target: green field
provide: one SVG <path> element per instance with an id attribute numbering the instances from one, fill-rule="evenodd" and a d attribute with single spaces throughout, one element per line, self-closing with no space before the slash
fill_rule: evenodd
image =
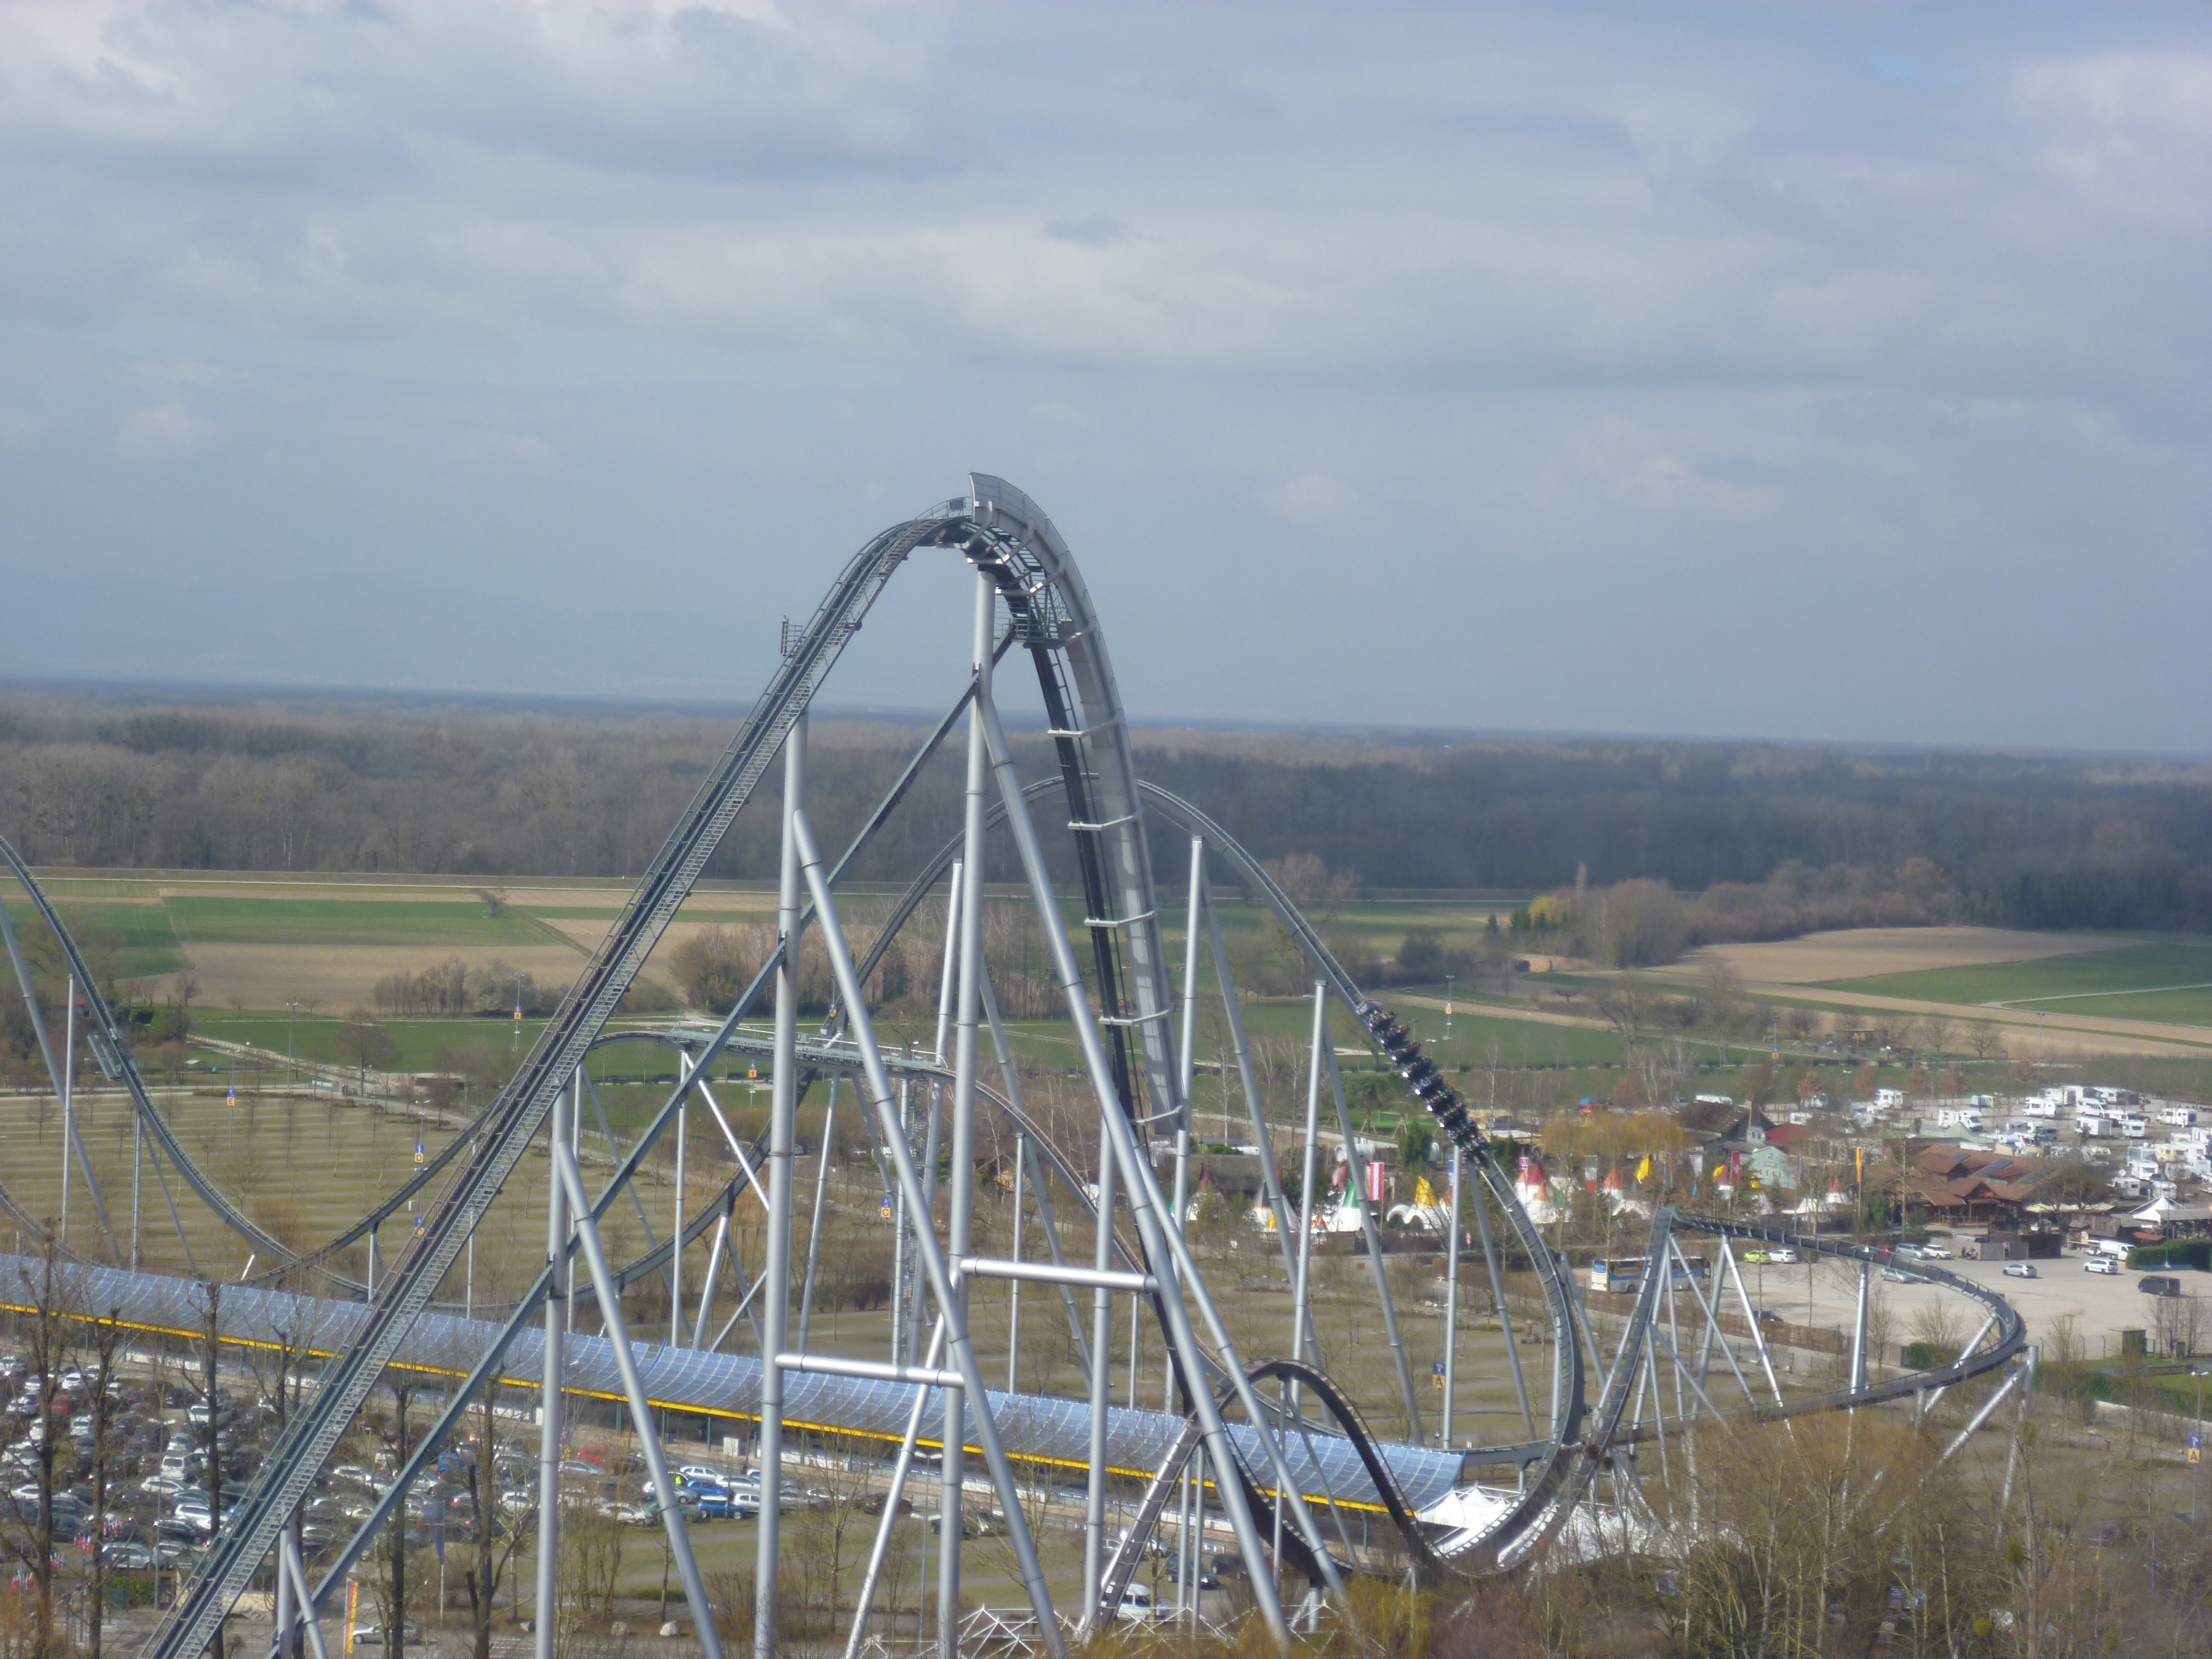
<path id="1" fill-rule="evenodd" d="M 422 1072 L 441 1069 L 474 1045 L 495 1063 L 517 1063 L 543 1030 L 544 1020 L 498 1018 L 424 1018 L 379 1020 L 379 1028 L 393 1040 L 398 1054 L 392 1070 Z M 195 1036 L 247 1044 L 313 1064 L 343 1064 L 339 1036 L 346 1021 L 327 1015 L 302 1016 L 289 1022 L 282 1011 L 263 1013 L 197 1010 L 192 1018 Z M 215 1064 L 228 1069 L 232 1062 L 219 1058 Z"/>
<path id="2" fill-rule="evenodd" d="M 1870 994 L 1969 1006 L 1995 1004 L 2062 1012 L 2212 1025 L 2212 937 L 2186 935 L 2106 950 L 2021 962 L 1873 976 L 1833 982 L 1824 988 Z"/>
<path id="3" fill-rule="evenodd" d="M 56 907 L 81 949 L 94 959 L 111 951 L 117 977 L 131 979 L 178 971 L 187 965 L 168 912 L 157 903 L 89 903 L 57 899 Z M 34 951 L 44 928 L 28 902 L 9 902 L 8 914 L 26 948 Z M 98 959 L 91 962 L 95 976 L 102 971 Z"/>
<path id="4" fill-rule="evenodd" d="M 178 938 L 186 943 L 345 945 L 535 945 L 566 942 L 563 937 L 531 917 L 512 912 L 494 917 L 481 902 L 306 900 L 172 896 L 165 902 Z"/>

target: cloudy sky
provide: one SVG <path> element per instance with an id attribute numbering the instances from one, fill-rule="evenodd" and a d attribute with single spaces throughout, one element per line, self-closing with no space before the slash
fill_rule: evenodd
<path id="1" fill-rule="evenodd" d="M 1127 701 L 1155 716 L 2212 751 L 2212 9 L 2085 5 L 1425 6 L 99 3 L 0 8 L 0 578 L 8 625 L 0 673 L 750 700 L 791 614 L 871 532 L 992 470 L 1028 489 L 1061 525 L 1105 613 Z M 966 653 L 957 573 L 931 564 L 906 572 L 831 688 L 843 702 L 941 703 Z"/>

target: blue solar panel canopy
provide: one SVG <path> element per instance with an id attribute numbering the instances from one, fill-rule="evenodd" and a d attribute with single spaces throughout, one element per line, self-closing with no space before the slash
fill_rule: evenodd
<path id="1" fill-rule="evenodd" d="M 54 1304 L 87 1317 L 114 1317 L 128 1327 L 190 1337 L 207 1328 L 209 1287 L 202 1282 L 101 1267 L 62 1264 L 55 1268 Z M 216 1294 L 222 1338 L 235 1345 L 301 1347 L 324 1357 L 350 1346 L 368 1317 L 366 1304 L 313 1297 L 244 1284 L 223 1285 Z M 758 1358 L 641 1342 L 631 1345 L 648 1398 L 657 1406 L 734 1419 L 758 1418 L 763 1365 Z M 917 1391 L 915 1384 L 792 1371 L 784 1379 L 786 1425 L 892 1440 L 902 1437 Z M 1018 1459 L 1086 1469 L 1090 1462 L 1089 1407 L 1086 1401 L 988 1390 L 987 1397 L 1008 1454 Z M 1352 1443 L 1341 1436 L 1316 1428 L 1290 1437 L 1283 1449 L 1294 1480 L 1310 1497 L 1377 1506 L 1381 1498 Z M 455 1377 L 472 1370 L 498 1338 L 500 1325 L 432 1312 L 420 1318 L 392 1363 Z M 1183 1425 L 1181 1419 L 1164 1413 L 1115 1408 L 1108 1412 L 1108 1461 L 1116 1474 L 1147 1478 L 1158 1468 Z M 1378 1450 L 1411 1508 L 1424 1509 L 1456 1486 L 1462 1462 L 1458 1454 L 1403 1444 L 1379 1444 Z M 609 1339 L 576 1334 L 565 1342 L 567 1388 L 574 1392 L 618 1400 L 624 1393 Z M 29 1312 L 41 1302 L 46 1264 L 38 1259 L 0 1255 L 0 1307 Z M 531 1326 L 512 1340 L 501 1366 L 503 1382 L 535 1388 L 542 1372 L 544 1333 Z M 1273 1486 L 1267 1455 L 1254 1427 L 1233 1423 L 1229 1430 L 1241 1460 L 1265 1492 Z M 922 1423 L 932 1430 L 942 1421 L 941 1390 L 928 1389 Z"/>

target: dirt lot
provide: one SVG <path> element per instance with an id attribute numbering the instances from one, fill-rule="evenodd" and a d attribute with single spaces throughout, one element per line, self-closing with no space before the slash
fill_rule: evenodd
<path id="1" fill-rule="evenodd" d="M 471 945 L 297 945 L 198 944 L 189 948 L 203 1005 L 281 1010 L 289 1000 L 313 1005 L 327 1012 L 368 1006 L 376 980 L 403 970 L 416 971 L 456 957 L 475 967 L 497 959 L 533 975 L 542 985 L 565 987 L 584 964 L 584 951 L 550 945 L 490 947 Z"/>
<path id="2" fill-rule="evenodd" d="M 1747 984 L 1807 985 L 1896 973 L 2014 961 L 2111 949 L 2127 942 L 2118 939 L 1965 927 L 1860 929 L 1820 933 L 1792 939 L 1698 947 L 1674 965 L 1656 970 L 1660 976 L 1696 979 L 1719 961 Z"/>

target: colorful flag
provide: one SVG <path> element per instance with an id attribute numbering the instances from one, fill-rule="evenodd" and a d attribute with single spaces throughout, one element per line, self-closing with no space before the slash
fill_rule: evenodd
<path id="1" fill-rule="evenodd" d="M 1386 1172 L 1379 1161 L 1370 1161 L 1366 1171 L 1366 1195 L 1370 1201 L 1379 1205 L 1384 1201 L 1386 1188 Z"/>
<path id="2" fill-rule="evenodd" d="M 1642 1159 L 1638 1169 L 1636 1179 L 1639 1183 L 1648 1181 L 1650 1177 L 1652 1165 L 1650 1157 L 1647 1153 Z"/>

